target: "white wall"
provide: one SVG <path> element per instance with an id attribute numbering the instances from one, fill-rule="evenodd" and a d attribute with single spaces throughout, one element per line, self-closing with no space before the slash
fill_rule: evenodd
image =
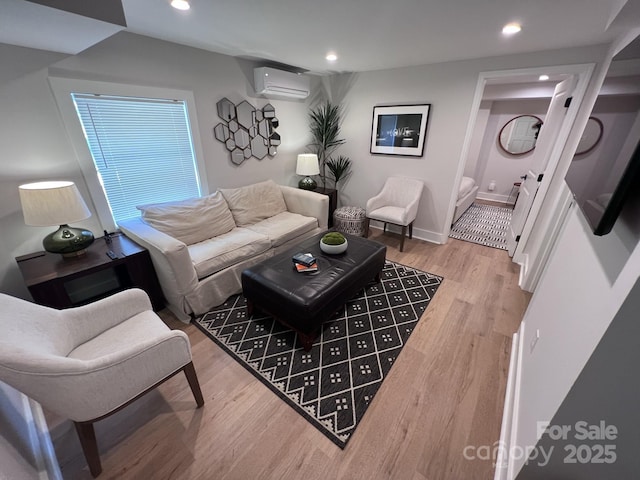
<path id="1" fill-rule="evenodd" d="M 493 101 L 492 103 L 474 176 L 479 186 L 478 197 L 489 200 L 504 202 L 508 200 L 515 182 L 521 182 L 520 176 L 525 175 L 532 163 L 533 152 L 516 156 L 508 154 L 498 146 L 498 134 L 507 122 L 520 115 L 532 115 L 544 120 L 550 101 L 550 99 L 526 99 Z M 495 181 L 496 186 L 494 191 L 487 190 L 491 181 Z M 515 202 L 515 193 L 510 200 Z"/>
<path id="2" fill-rule="evenodd" d="M 592 151 L 575 157 L 567 177 L 574 193 L 580 198 L 588 198 L 592 199 L 604 191 L 603 179 L 613 173 L 615 161 L 618 157 L 632 126 L 637 119 L 640 108 L 640 96 L 635 95 L 599 97 L 594 107 L 592 115 L 601 121 L 603 125 L 603 134 L 601 139 Z M 603 159 L 611 159 L 607 162 L 602 162 Z M 619 172 L 614 177 L 619 179 Z"/>
<path id="3" fill-rule="evenodd" d="M 58 479 L 62 478 L 40 405 L 6 384 L 0 382 L 0 478 L 25 480 L 32 479 Z"/>
<path id="4" fill-rule="evenodd" d="M 515 409 L 508 419 L 514 427 L 511 431 L 511 449 L 533 448 L 538 440 L 537 421 L 550 421 L 560 406 L 640 274 L 640 198 L 627 204 L 611 233 L 601 238 L 593 235 L 582 212 L 574 205 L 570 208 L 521 324 L 515 374 Z M 546 241 L 544 236 L 552 227 L 557 210 L 555 202 L 569 197 L 569 190 L 563 180 L 597 97 L 611 58 L 625 40 L 620 40 L 611 46 L 604 59 L 595 68 L 589 89 L 586 93 L 556 172 L 528 243 L 533 245 L 531 251 L 543 256 L 547 250 L 536 248 Z M 515 478 L 526 459 L 511 457 L 510 475 L 502 478 Z M 626 41 L 633 39 L 633 32 Z M 531 256 L 526 250 L 524 256 Z"/>
<path id="5" fill-rule="evenodd" d="M 0 239 L 3 247 L 0 251 L 0 290 L 24 298 L 29 298 L 14 260 L 16 256 L 40 250 L 42 238 L 55 228 L 30 227 L 24 224 L 18 194 L 19 184 L 46 179 L 70 179 L 76 183 L 95 215 L 80 224 L 96 233 L 101 232 L 73 147 L 68 137 L 47 79 L 48 75 L 189 90 L 194 92 L 209 189 L 237 186 L 270 178 L 281 183 L 294 185 L 298 180 L 294 173 L 296 155 L 304 151 L 308 142 L 307 105 L 299 101 L 268 100 L 253 97 L 253 63 L 128 33 L 121 33 L 75 56 L 67 56 L 0 44 L 0 63 L 4 65 L 0 79 Z M 240 166 L 233 165 L 224 146 L 213 137 L 212 129 L 218 122 L 215 103 L 225 96 L 236 104 L 245 99 L 260 107 L 272 102 L 276 110 L 282 142 L 277 156 L 260 161 L 252 157 Z"/>
<path id="6" fill-rule="evenodd" d="M 20 393 L 5 384 L 0 383 L 0 429 L 0 478 L 12 478 L 35 479 L 39 477 L 36 461 L 32 451 L 32 442 L 28 422 L 23 416 L 23 403 Z"/>
<path id="7" fill-rule="evenodd" d="M 640 248 L 638 244 L 638 219 L 619 220 L 611 233 L 603 237 L 594 237 L 583 215 L 574 205 L 527 310 L 521 326 L 521 358 L 518 412 L 516 416 L 517 430 L 515 444 L 522 447 L 537 445 L 537 422 L 550 421 L 556 412 L 640 274 Z M 532 351 L 531 345 L 538 331 L 540 337 Z M 524 459 L 516 462 L 515 473 L 523 465 Z"/>
<path id="8" fill-rule="evenodd" d="M 218 121 L 214 104 L 225 95 L 235 103 L 247 98 L 259 107 L 268 100 L 252 98 L 252 64 L 246 61 L 128 33 L 120 33 L 78 55 L 66 57 L 29 49 L 0 45 L 0 62 L 15 67 L 16 75 L 0 74 L 0 134 L 1 192 L 0 229 L 3 248 L 0 252 L 0 290 L 25 298 L 29 297 L 14 260 L 16 256 L 42 249 L 40 241 L 51 229 L 24 226 L 17 188 L 22 183 L 44 179 L 69 179 L 75 181 L 88 202 L 89 196 L 76 157 L 47 81 L 47 75 L 192 90 L 196 99 L 198 120 L 210 189 L 222 186 L 236 186 L 268 178 L 293 185 L 298 181 L 294 173 L 296 155 L 304 150 L 308 140 L 307 104 L 301 102 L 273 100 L 283 141 L 277 156 L 259 161 L 252 158 L 239 167 L 232 165 L 222 144 L 213 139 L 212 128 Z M 333 82 L 332 90 L 346 85 L 350 87 L 344 98 L 345 115 L 342 134 L 348 143 L 337 153 L 349 156 L 353 163 L 353 177 L 342 187 L 341 200 L 343 204 L 364 205 L 380 188 L 389 175 L 400 174 L 422 178 L 426 185 L 414 233 L 417 237 L 444 243 L 449 206 L 452 202 L 463 143 L 479 73 L 485 71 L 597 61 L 605 49 L 597 47 L 565 50 L 372 72 L 346 77 L 344 82 Z M 427 134 L 425 154 L 422 158 L 370 155 L 369 149 L 373 105 L 403 103 L 431 103 L 433 108 Z M 81 224 L 95 232 L 103 231 L 94 216 Z"/>
<path id="9" fill-rule="evenodd" d="M 626 479 L 636 478 L 640 469 L 640 457 L 637 453 L 640 448 L 640 437 L 637 433 L 639 420 L 638 411 L 638 400 L 640 396 L 640 384 L 637 380 L 637 370 L 629 366 L 640 364 L 640 350 L 637 345 L 640 334 L 640 323 L 637 318 L 640 307 L 640 279 L 638 279 L 615 316 L 607 330 L 551 422 L 554 427 L 565 426 L 571 428 L 565 439 L 544 435 L 537 447 L 547 452 L 552 452 L 551 459 L 546 465 L 540 466 L 535 461 L 524 467 L 518 480 L 544 480 L 552 478 L 577 478 L 581 480 Z M 585 422 L 591 426 L 605 422 L 609 429 L 615 427 L 617 431 L 616 438 L 605 438 L 592 442 L 594 459 L 600 446 L 609 446 L 609 458 L 614 462 L 601 463 L 596 461 L 571 463 L 565 461 L 571 450 L 571 446 L 580 448 L 581 459 L 586 458 L 583 445 L 588 443 L 575 437 L 581 432 L 576 431 L 576 422 Z"/>
<path id="10" fill-rule="evenodd" d="M 464 176 L 476 179 L 476 171 L 481 167 L 477 166 L 481 159 L 482 146 L 485 138 L 485 133 L 491 110 L 492 102 L 483 100 L 479 107 L 476 119 L 472 138 L 470 142 L 469 151 L 464 169 Z"/>
<path id="11" fill-rule="evenodd" d="M 346 113 L 343 128 L 347 144 L 338 152 L 352 158 L 354 174 L 343 193 L 343 201 L 363 207 L 367 200 L 378 192 L 388 176 L 396 174 L 416 177 L 424 180 L 425 188 L 414 227 L 416 237 L 442 243 L 446 241 L 447 224 L 450 220 L 449 211 L 453 204 L 464 141 L 479 74 L 484 71 L 506 70 L 520 68 L 598 62 L 606 52 L 605 46 L 585 49 L 574 49 L 422 66 L 390 70 L 360 73 L 345 98 Z M 432 110 L 426 138 L 425 154 L 422 158 L 376 155 L 369 153 L 372 114 L 374 105 L 392 104 L 431 103 Z"/>

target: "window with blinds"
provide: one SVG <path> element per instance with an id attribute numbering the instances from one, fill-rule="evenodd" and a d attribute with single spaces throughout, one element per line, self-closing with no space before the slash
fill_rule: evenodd
<path id="1" fill-rule="evenodd" d="M 185 101 L 178 100 L 125 97 L 73 93 L 72 97 L 83 128 L 85 137 L 113 215 L 115 222 L 139 216 L 137 205 L 166 202 L 200 196 L 201 192 Z"/>

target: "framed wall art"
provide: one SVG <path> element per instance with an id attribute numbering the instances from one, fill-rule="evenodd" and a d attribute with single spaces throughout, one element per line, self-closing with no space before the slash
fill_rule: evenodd
<path id="1" fill-rule="evenodd" d="M 424 151 L 426 132 L 431 104 L 419 104 L 417 105 L 374 106 L 370 152 L 374 154 L 413 156 L 421 157 Z"/>

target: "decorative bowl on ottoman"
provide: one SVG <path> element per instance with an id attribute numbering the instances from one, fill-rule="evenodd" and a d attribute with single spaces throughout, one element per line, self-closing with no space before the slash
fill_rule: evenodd
<path id="1" fill-rule="evenodd" d="M 331 254 L 338 254 L 343 253 L 347 250 L 348 244 L 347 239 L 341 233 L 337 232 L 329 232 L 322 237 L 320 241 L 320 248 L 324 253 Z"/>

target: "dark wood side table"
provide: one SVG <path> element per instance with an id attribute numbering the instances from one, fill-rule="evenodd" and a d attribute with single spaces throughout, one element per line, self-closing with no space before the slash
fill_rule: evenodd
<path id="1" fill-rule="evenodd" d="M 104 238 L 97 238 L 84 255 L 70 258 L 65 258 L 60 255 L 43 251 L 21 256 L 16 259 L 26 285 L 36 303 L 60 309 L 86 304 L 125 289 L 135 287 L 143 289 L 149 296 L 155 311 L 164 308 L 164 298 L 148 251 L 122 234 L 113 234 L 111 238 L 111 244 L 107 244 Z M 118 257 L 112 260 L 107 254 L 108 250 L 114 252 Z"/>
<path id="2" fill-rule="evenodd" d="M 337 207 L 337 190 L 328 188 L 318 187 L 312 191 L 326 195 L 329 197 L 329 207 L 328 226 L 331 227 L 333 226 L 333 213 Z"/>

